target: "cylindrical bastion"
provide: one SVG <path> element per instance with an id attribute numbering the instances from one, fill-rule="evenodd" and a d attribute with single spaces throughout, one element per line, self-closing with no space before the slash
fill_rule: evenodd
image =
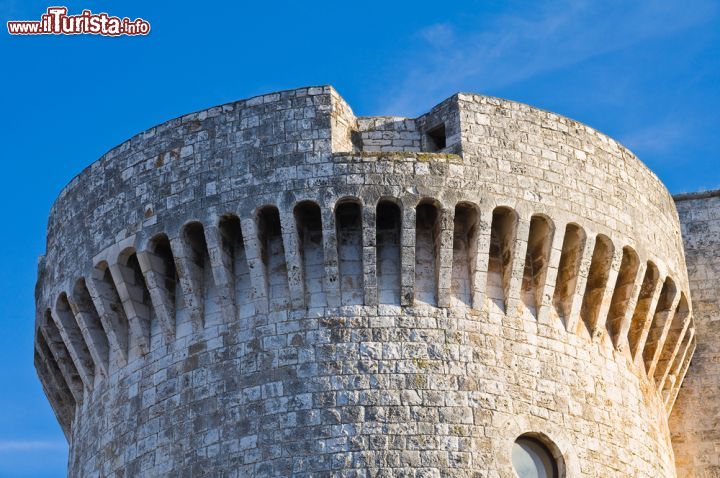
<path id="1" fill-rule="evenodd" d="M 696 343 L 677 211 L 665 187 L 634 155 L 617 142 L 578 122 L 515 102 L 471 94 L 456 94 L 418 118 L 356 117 L 337 92 L 327 85 L 273 93 L 192 113 L 147 130 L 109 151 L 70 182 L 55 202 L 48 223 L 47 252 L 38 265 L 35 365 L 46 393 L 70 444 L 69 476 L 176 476 L 191 477 L 302 476 L 514 477 L 511 451 L 518 436 L 535 440 L 552 453 L 560 477 L 675 477 L 667 420 Z"/>

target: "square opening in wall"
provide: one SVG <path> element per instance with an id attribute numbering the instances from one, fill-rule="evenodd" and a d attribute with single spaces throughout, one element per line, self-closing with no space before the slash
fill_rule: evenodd
<path id="1" fill-rule="evenodd" d="M 446 147 L 446 132 L 445 125 L 446 124 L 442 123 L 427 131 L 426 136 L 428 151 L 433 152 L 440 151 Z"/>

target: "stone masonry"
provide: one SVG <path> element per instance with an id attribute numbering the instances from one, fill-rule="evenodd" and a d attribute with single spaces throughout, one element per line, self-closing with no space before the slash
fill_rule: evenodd
<path id="1" fill-rule="evenodd" d="M 550 447 L 563 477 L 674 477 L 676 463 L 668 420 L 695 349 L 708 324 L 694 326 L 690 287 L 703 317 L 712 310 L 713 290 L 702 297 L 688 279 L 677 210 L 665 187 L 629 150 L 593 129 L 569 119 L 514 102 L 472 94 L 455 94 L 418 118 L 357 117 L 333 88 L 325 86 L 283 91 L 219 106 L 177 118 L 141 133 L 113 149 L 73 179 L 60 194 L 50 213 L 46 254 L 38 264 L 35 366 L 45 391 L 70 444 L 69 477 L 143 476 L 220 477 L 270 476 L 415 477 L 514 477 L 510 454 L 515 438 L 528 432 Z M 711 394 L 691 370 L 690 380 L 699 390 L 686 398 L 694 407 Z M 680 471 L 694 452 L 674 443 Z M 704 266 L 690 254 L 692 273 Z M 684 429 L 707 430 L 698 420 Z"/>
<path id="2" fill-rule="evenodd" d="M 696 320 L 695 331 L 697 338 L 697 350 L 689 367 L 683 387 L 671 417 L 672 440 L 679 476 L 693 478 L 720 478 L 720 269 L 720 191 L 678 195 L 675 199 L 680 216 L 690 279 L 690 285 Z"/>

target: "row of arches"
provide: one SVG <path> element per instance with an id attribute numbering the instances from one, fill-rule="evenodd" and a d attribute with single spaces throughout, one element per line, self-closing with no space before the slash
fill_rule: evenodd
<path id="1" fill-rule="evenodd" d="M 625 351 L 656 383 L 669 396 L 683 366 L 677 362 L 689 349 L 689 304 L 670 277 L 662 278 L 658 268 L 651 260 L 644 263 L 630 246 L 619 248 L 602 233 L 590 237 L 580 225 L 569 222 L 560 231 L 550 218 L 538 213 L 525 220 L 511 207 L 500 206 L 483 213 L 478 205 L 465 201 L 445 210 L 438 201 L 426 197 L 411 209 L 395 198 L 382 198 L 371 209 L 356 198 L 343 198 L 329 211 L 312 201 L 301 201 L 285 216 L 274 204 L 261 207 L 251 219 L 226 214 L 215 224 L 187 223 L 174 239 L 164 234 L 155 235 L 140 252 L 129 246 L 114 260 L 104 260 L 95 265 L 90 278 L 79 278 L 70 292 L 62 292 L 47 313 L 38 334 L 37 358 L 47 374 L 63 378 L 65 401 L 73 403 L 81 399 L 83 384 L 91 388 L 96 374 L 107 375 L 111 348 L 126 361 L 149 352 L 153 324 L 167 339 L 199 332 L 210 323 L 299 308 L 320 309 L 327 307 L 383 304 L 486 308 L 514 314 L 523 309 L 539 318 L 557 318 L 571 333 L 586 333 L 590 338 L 607 337 L 616 349 Z"/>

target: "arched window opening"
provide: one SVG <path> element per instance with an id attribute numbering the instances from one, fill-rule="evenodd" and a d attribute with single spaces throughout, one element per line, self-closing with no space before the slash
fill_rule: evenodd
<path id="1" fill-rule="evenodd" d="M 612 298 L 606 322 L 606 328 L 609 336 L 616 348 L 620 341 L 621 328 L 629 306 L 638 273 L 640 262 L 638 256 L 632 248 L 626 246 L 623 249 L 623 255 Z"/>
<path id="2" fill-rule="evenodd" d="M 338 265 L 340 280 L 341 305 L 363 305 L 363 262 L 362 213 L 360 204 L 355 201 L 347 200 L 338 204 L 336 208 L 336 225 L 338 256 Z"/>
<path id="3" fill-rule="evenodd" d="M 300 203 L 295 207 L 294 212 L 299 243 L 299 251 L 304 280 L 305 303 L 309 308 L 325 306 L 325 297 L 323 289 L 324 269 L 324 258 L 322 224 L 322 220 L 320 207 L 315 202 L 305 201 Z"/>
<path id="4" fill-rule="evenodd" d="M 552 241 L 554 231 L 551 222 L 546 217 L 536 215 L 531 218 L 522 286 L 522 296 L 525 306 L 535 314 L 538 308 L 542 303 L 542 295 L 546 277 Z"/>
<path id="5" fill-rule="evenodd" d="M 512 462 L 514 470 L 518 478 L 559 478 L 560 466 L 558 458 L 544 442 L 531 436 L 523 435 L 514 442 L 512 449 Z"/>
<path id="6" fill-rule="evenodd" d="M 512 209 L 505 207 L 498 207 L 493 212 L 491 227 L 491 232 L 487 284 L 487 296 L 504 311 L 509 289 L 512 272 L 512 265 L 517 228 L 517 215 Z"/>
<path id="7" fill-rule="evenodd" d="M 376 248 L 378 295 L 379 303 L 400 305 L 401 269 L 401 210 L 397 204 L 389 200 L 381 200 L 376 207 Z"/>
<path id="8" fill-rule="evenodd" d="M 648 262 L 638 299 L 633 314 L 628 332 L 628 340 L 632 358 L 638 355 L 641 340 L 650 312 L 653 296 L 660 280 L 658 267 L 653 263 Z"/>
<path id="9" fill-rule="evenodd" d="M 416 208 L 416 226 L 415 301 L 435 306 L 437 305 L 437 291 L 439 267 L 440 235 L 440 209 L 432 202 L 421 202 Z"/>
<path id="10" fill-rule="evenodd" d="M 554 306 L 558 314 L 563 320 L 566 326 L 571 312 L 572 302 L 576 289 L 581 263 L 586 241 L 586 235 L 583 229 L 575 224 L 568 224 L 565 231 L 553 299 Z"/>
<path id="11" fill-rule="evenodd" d="M 604 293 L 606 289 L 614 252 L 614 247 L 610 239 L 606 236 L 602 235 L 598 235 L 596 239 L 589 271 L 581 309 L 581 317 L 583 323 L 590 334 L 594 333 L 597 326 Z"/>
<path id="12" fill-rule="evenodd" d="M 467 306 L 472 306 L 472 299 L 477 260 L 477 245 L 479 225 L 479 215 L 477 207 L 468 203 L 460 203 L 455 207 L 453 237 L 453 257 L 451 287 L 452 294 L 455 299 Z"/>
<path id="13" fill-rule="evenodd" d="M 277 311 L 287 309 L 289 302 L 289 290 L 287 268 L 279 212 L 276 206 L 265 206 L 258 214 L 258 229 L 262 253 L 261 257 L 265 268 L 265 278 L 267 286 L 270 311 Z"/>

